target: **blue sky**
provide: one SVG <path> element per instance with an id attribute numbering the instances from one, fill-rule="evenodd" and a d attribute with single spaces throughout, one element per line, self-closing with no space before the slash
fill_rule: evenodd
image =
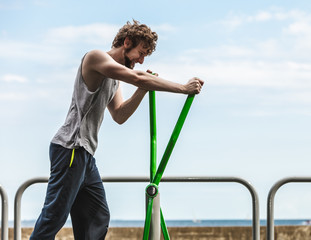
<path id="1" fill-rule="evenodd" d="M 142 70 L 151 69 L 167 79 L 182 83 L 195 76 L 202 78 L 206 83 L 201 94 L 196 97 L 164 175 L 169 176 L 237 176 L 250 181 L 260 196 L 260 215 L 263 220 L 266 216 L 266 199 L 270 188 L 277 180 L 289 176 L 310 176 L 311 112 L 311 3 L 306 1 L 159 1 L 155 3 L 143 1 L 4 1 L 0 0 L 0 118 L 1 133 L 0 184 L 8 191 L 10 202 L 10 219 L 13 219 L 13 202 L 17 187 L 29 178 L 49 175 L 48 147 L 51 139 L 64 120 L 70 103 L 74 78 L 82 56 L 88 51 L 95 49 L 109 50 L 114 36 L 120 27 L 133 18 L 148 25 L 160 35 L 156 52 L 137 68 Z M 120 126 L 114 123 L 107 111 L 101 130 L 99 146 L 95 155 L 98 167 L 103 176 L 146 176 L 149 172 L 149 147 L 148 98 L 145 98 L 137 111 L 128 122 Z M 251 218 L 251 207 L 250 196 L 244 188 L 235 184 L 188 184 L 178 185 L 162 184 L 160 189 L 164 215 L 169 219 L 196 218 L 206 219 L 223 218 Z M 106 189 L 113 219 L 139 219 L 144 217 L 144 184 L 129 185 L 107 184 Z M 309 184 L 290 184 L 281 189 L 276 198 L 275 218 L 311 218 L 311 193 Z M 157 93 L 158 141 L 158 156 L 162 155 L 186 96 L 166 93 Z M 35 219 L 41 208 L 46 186 L 42 184 L 28 189 L 23 198 L 22 219 Z M 131 96 L 135 88 L 122 83 L 124 98 Z M 126 201 L 120 192 L 128 193 Z"/>

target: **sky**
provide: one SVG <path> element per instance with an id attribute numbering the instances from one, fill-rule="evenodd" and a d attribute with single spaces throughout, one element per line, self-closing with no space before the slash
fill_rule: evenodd
<path id="1" fill-rule="evenodd" d="M 311 162 L 311 109 L 311 1 L 268 0 L 256 1 L 237 0 L 203 1 L 161 1 L 77 1 L 17 0 L 0 2 L 0 183 L 9 195 L 9 220 L 13 219 L 14 196 L 19 186 L 30 178 L 49 175 L 49 159 L 48 152 L 50 140 L 64 121 L 70 104 L 75 76 L 82 57 L 87 52 L 93 49 L 109 51 L 115 34 L 128 21 L 135 19 L 151 27 L 159 36 L 157 50 L 136 69 L 144 70 L 151 69 L 165 79 L 184 84 L 192 77 L 199 77 L 205 81 L 201 94 L 196 96 L 163 176 L 231 176 L 243 178 L 251 183 L 259 195 L 261 220 L 266 218 L 266 202 L 269 190 L 280 179 L 291 176 L 310 176 Z M 176 184 L 160 183 L 161 204 L 164 215 L 167 219 L 251 219 L 252 214 L 250 193 L 243 186 L 233 183 Z M 95 155 L 100 174 L 105 177 L 126 176 L 149 176 L 149 138 L 148 97 L 145 97 L 135 114 L 123 125 L 115 124 L 107 110 L 99 136 L 99 145 Z M 112 219 L 144 219 L 144 191 L 146 184 L 105 184 Z M 275 196 L 275 218 L 311 219 L 311 183 L 295 184 L 284 185 Z M 160 160 L 185 100 L 186 95 L 157 92 L 158 161 Z M 22 219 L 36 219 L 40 212 L 45 194 L 46 184 L 36 184 L 27 189 L 22 199 Z M 121 87 L 125 100 L 135 91 L 135 87 L 122 83 Z"/>

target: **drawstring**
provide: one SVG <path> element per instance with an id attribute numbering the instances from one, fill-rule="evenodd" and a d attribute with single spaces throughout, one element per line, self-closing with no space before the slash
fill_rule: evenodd
<path id="1" fill-rule="evenodd" d="M 75 148 L 74 150 L 73 148 L 72 152 L 71 159 L 69 167 L 71 167 L 74 159 Z"/>

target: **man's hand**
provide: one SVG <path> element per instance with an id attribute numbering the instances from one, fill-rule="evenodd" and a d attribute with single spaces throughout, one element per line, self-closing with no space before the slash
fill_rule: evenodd
<path id="1" fill-rule="evenodd" d="M 156 76 L 158 76 L 158 73 L 154 73 L 150 70 L 148 69 L 146 72 Z"/>
<path id="2" fill-rule="evenodd" d="M 196 77 L 194 77 L 190 79 L 187 84 L 184 85 L 185 89 L 185 94 L 199 94 L 201 90 L 204 83 L 204 81 Z M 154 73 L 150 70 L 145 71 L 153 75 L 158 76 L 158 73 Z"/>
<path id="3" fill-rule="evenodd" d="M 185 93 L 188 94 L 199 94 L 204 83 L 204 81 L 196 77 L 192 78 L 188 81 L 188 83 L 184 85 L 185 89 Z"/>

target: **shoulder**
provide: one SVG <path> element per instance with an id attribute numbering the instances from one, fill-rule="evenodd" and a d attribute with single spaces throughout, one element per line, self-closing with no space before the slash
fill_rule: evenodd
<path id="1" fill-rule="evenodd" d="M 107 65 L 112 59 L 109 54 L 103 51 L 99 50 L 92 50 L 85 55 L 83 62 L 83 70 L 84 68 L 87 72 L 89 70 L 99 72 L 102 67 Z"/>
<path id="2" fill-rule="evenodd" d="M 109 60 L 111 58 L 108 53 L 105 52 L 100 50 L 93 50 L 89 52 L 88 52 L 85 57 L 85 60 L 88 61 L 93 61 L 91 62 L 96 61 L 94 62 Z"/>

